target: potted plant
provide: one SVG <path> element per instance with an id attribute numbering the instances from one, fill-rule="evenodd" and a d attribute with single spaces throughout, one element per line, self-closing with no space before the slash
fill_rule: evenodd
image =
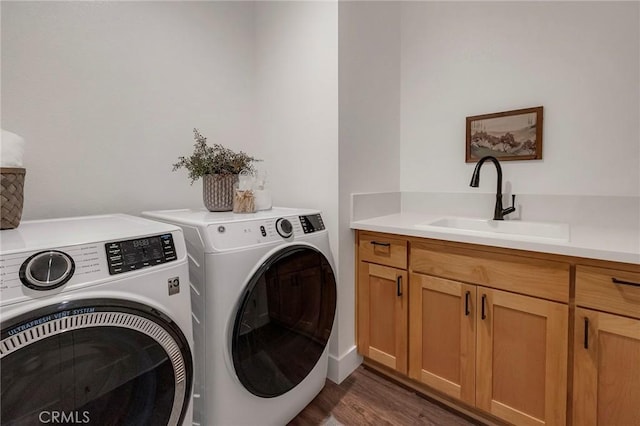
<path id="1" fill-rule="evenodd" d="M 198 129 L 193 129 L 195 141 L 193 155 L 186 157 L 179 157 L 178 162 L 173 165 L 173 171 L 183 168 L 187 169 L 192 184 L 199 178 L 203 177 L 203 200 L 206 207 L 209 211 L 230 211 L 233 207 L 234 185 L 238 184 L 238 174 L 245 171 L 254 172 L 253 163 L 259 160 L 241 151 L 237 153 L 219 144 L 207 145 L 207 139 L 199 133 Z"/>

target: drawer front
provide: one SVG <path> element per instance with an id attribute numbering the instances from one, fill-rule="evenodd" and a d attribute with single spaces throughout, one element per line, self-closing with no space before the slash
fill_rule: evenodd
<path id="1" fill-rule="evenodd" d="M 603 311 L 640 318 L 640 273 L 577 265 L 576 270 L 576 304 L 583 307 L 587 307 Z"/>
<path id="2" fill-rule="evenodd" d="M 363 261 L 389 266 L 401 269 L 407 269 L 407 241 L 402 239 L 392 238 L 382 234 L 359 233 L 359 252 L 360 260 Z"/>
<path id="3" fill-rule="evenodd" d="M 518 256 L 514 256 L 461 248 L 447 248 L 412 242 L 410 260 L 410 267 L 411 271 L 495 288 L 567 303 L 569 299 L 570 273 L 570 264 L 561 262 L 534 259 Z"/>

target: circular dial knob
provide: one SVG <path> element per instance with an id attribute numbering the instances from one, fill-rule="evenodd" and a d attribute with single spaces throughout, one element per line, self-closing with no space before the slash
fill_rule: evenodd
<path id="1" fill-rule="evenodd" d="M 281 218 L 276 221 L 276 229 L 279 235 L 283 237 L 283 238 L 287 238 L 291 236 L 293 233 L 293 228 L 291 222 L 287 219 Z"/>
<path id="2" fill-rule="evenodd" d="M 28 287 L 35 290 L 48 290 L 56 288 L 66 283 L 72 277 L 75 266 L 71 257 L 67 254 L 60 251 L 50 250 L 37 253 L 28 258 L 22 265 L 19 272 L 20 278 L 23 284 Z"/>

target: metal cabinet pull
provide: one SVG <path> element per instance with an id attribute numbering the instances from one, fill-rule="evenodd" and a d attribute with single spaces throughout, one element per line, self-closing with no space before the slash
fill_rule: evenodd
<path id="1" fill-rule="evenodd" d="M 402 296 L 403 292 L 402 291 L 402 276 L 397 276 L 396 282 L 397 284 L 397 296 Z"/>
<path id="2" fill-rule="evenodd" d="M 389 243 L 380 242 L 376 241 L 370 241 L 371 244 L 374 245 L 386 247 L 390 247 L 391 244 Z"/>
<path id="3" fill-rule="evenodd" d="M 584 320 L 584 348 L 587 349 L 589 348 L 589 344 L 588 340 L 589 336 L 589 321 L 588 317 L 585 317 Z"/>
<path id="4" fill-rule="evenodd" d="M 465 296 L 465 316 L 469 316 L 470 314 L 470 308 L 469 304 L 470 298 L 470 291 L 466 291 Z"/>
<path id="5" fill-rule="evenodd" d="M 640 283 L 630 282 L 631 281 L 620 280 L 614 277 L 611 278 L 612 282 L 616 284 L 628 285 L 631 286 L 640 287 Z"/>
<path id="6" fill-rule="evenodd" d="M 481 318 L 482 320 L 486 319 L 485 305 L 486 299 L 486 294 L 484 294 L 482 295 L 481 312 Z"/>

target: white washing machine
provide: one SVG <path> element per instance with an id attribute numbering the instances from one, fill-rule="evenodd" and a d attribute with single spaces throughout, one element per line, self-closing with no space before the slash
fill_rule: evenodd
<path id="1" fill-rule="evenodd" d="M 190 425 L 192 421 L 191 391 L 193 376 L 191 311 L 186 250 L 181 228 L 137 217 L 124 215 L 97 216 L 22 222 L 17 229 L 0 231 L 0 310 L 1 330 L 0 353 L 1 398 L 0 405 L 2 425 L 66 424 L 135 425 Z"/>
<path id="2" fill-rule="evenodd" d="M 325 384 L 328 361 L 328 342 L 334 321 L 336 306 L 336 283 L 328 236 L 319 211 L 275 208 L 271 210 L 248 214 L 214 213 L 203 210 L 175 210 L 142 213 L 147 217 L 179 225 L 184 231 L 189 257 L 190 277 L 193 288 L 192 303 L 194 318 L 195 377 L 194 394 L 194 424 L 205 426 L 251 426 L 284 425 L 294 417 L 318 394 Z"/>

